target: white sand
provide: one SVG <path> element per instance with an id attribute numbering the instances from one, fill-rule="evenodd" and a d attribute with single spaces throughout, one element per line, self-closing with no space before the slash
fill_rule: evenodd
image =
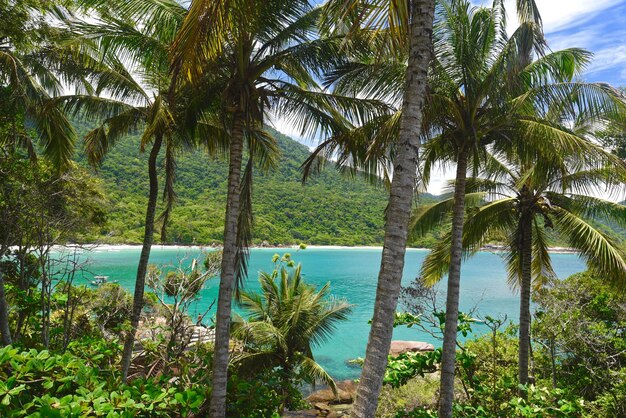
<path id="1" fill-rule="evenodd" d="M 129 250 L 141 251 L 142 246 L 137 244 L 87 244 L 82 246 L 86 251 L 103 252 L 117 252 Z M 382 251 L 383 246 L 349 246 L 327 245 L 306 245 L 307 249 L 344 250 L 373 250 Z M 191 250 L 211 250 L 216 248 L 211 246 L 185 245 L 168 245 L 154 244 L 151 249 L 163 249 L 184 251 Z M 299 244 L 280 247 L 251 247 L 251 249 L 257 249 L 281 251 L 288 250 L 300 250 Z M 573 249 L 564 247 L 554 247 L 549 249 L 550 253 L 567 254 L 576 253 L 577 251 Z M 499 252 L 503 250 L 499 245 L 481 250 L 487 252 Z M 407 251 L 425 252 L 431 250 L 427 248 L 407 248 Z M 74 246 L 70 244 L 67 246 L 55 246 L 55 250 L 67 249 Z"/>

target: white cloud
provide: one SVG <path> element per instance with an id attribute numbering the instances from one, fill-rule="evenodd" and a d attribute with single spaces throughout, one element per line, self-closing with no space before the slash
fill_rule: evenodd
<path id="1" fill-rule="evenodd" d="M 626 67 L 626 44 L 621 45 L 615 45 L 596 51 L 594 55 L 594 59 L 591 66 L 588 71 L 590 73 L 601 71 L 613 68 L 616 68 L 616 71 L 619 71 L 619 67 Z M 624 70 L 622 70 L 620 75 L 624 76 Z"/>
<path id="2" fill-rule="evenodd" d="M 599 13 L 604 11 L 609 12 L 611 7 L 620 4 L 624 0 L 535 0 L 543 21 L 545 32 L 549 34 L 575 25 L 579 25 L 593 18 Z M 515 16 L 515 0 L 506 0 L 507 13 L 512 17 Z M 515 27 L 516 18 L 510 18 L 509 20 Z"/>
<path id="3" fill-rule="evenodd" d="M 552 35 L 548 35 L 548 41 L 550 48 L 554 51 L 562 50 L 568 48 L 575 47 L 588 49 L 592 49 L 593 44 L 598 38 L 602 32 L 602 28 L 596 26 L 590 27 L 574 32 L 562 33 Z"/>

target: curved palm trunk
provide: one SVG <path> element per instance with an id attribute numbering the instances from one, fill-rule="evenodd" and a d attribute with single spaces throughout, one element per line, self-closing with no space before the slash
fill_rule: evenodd
<path id="1" fill-rule="evenodd" d="M 133 308 L 131 320 L 131 328 L 126 336 L 122 358 L 122 370 L 123 380 L 126 381 L 130 365 L 135 341 L 135 337 L 144 303 L 144 295 L 145 281 L 151 248 L 153 242 L 154 224 L 158 194 L 157 159 L 161 148 L 163 137 L 160 135 L 156 137 L 151 150 L 148 162 L 149 180 L 149 191 L 144 230 L 144 238 L 137 271 L 133 301 Z"/>
<path id="2" fill-rule="evenodd" d="M 519 383 L 523 385 L 528 384 L 529 368 L 530 346 L 530 327 L 531 323 L 530 306 L 530 300 L 532 277 L 532 215 L 525 213 L 521 215 L 520 224 L 520 231 L 521 235 L 520 240 L 521 282 L 520 291 L 520 309 L 519 352 Z"/>
<path id="3" fill-rule="evenodd" d="M 232 299 L 236 265 L 238 224 L 240 200 L 240 181 L 243 156 L 244 128 L 244 120 L 242 115 L 238 114 L 234 116 L 230 147 L 228 183 L 223 249 L 216 321 L 214 357 L 212 367 L 212 388 L 210 404 L 210 417 L 215 418 L 224 418 L 226 413 L 227 375 L 229 359 L 229 343 Z"/>
<path id="4" fill-rule="evenodd" d="M 447 292 L 445 326 L 442 353 L 439 412 L 439 418 L 452 418 L 454 395 L 455 362 L 457 337 L 460 291 L 460 281 L 463 245 L 462 240 L 465 212 L 465 203 L 468 150 L 464 147 L 460 152 L 458 157 L 455 183 L 453 212 L 452 219 L 450 268 L 449 268 Z"/>
<path id="5" fill-rule="evenodd" d="M 8 307 L 5 292 L 4 277 L 0 268 L 0 327 L 1 341 L 3 346 L 12 344 L 12 340 L 11 335 L 9 324 Z"/>
<path id="6" fill-rule="evenodd" d="M 406 76 L 406 85 L 403 103 L 403 111 L 399 136 L 398 151 L 390 193 L 390 198 L 387 210 L 384 243 L 372 323 L 367 347 L 365 360 L 355 401 L 351 413 L 352 417 L 369 418 L 375 416 L 392 337 L 394 317 L 401 285 L 412 199 L 415 190 L 422 111 L 425 100 L 427 72 L 431 55 L 431 46 L 434 5 L 434 0 L 412 0 L 411 5 L 412 22 L 411 27 L 410 52 Z"/>

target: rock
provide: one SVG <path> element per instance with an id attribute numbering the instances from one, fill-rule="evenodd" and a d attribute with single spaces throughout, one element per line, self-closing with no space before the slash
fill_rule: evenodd
<path id="1" fill-rule="evenodd" d="M 395 340 L 391 342 L 390 355 L 394 357 L 408 352 L 427 352 L 434 351 L 434 346 L 428 343 L 416 341 L 409 341 Z"/>
<path id="2" fill-rule="evenodd" d="M 318 417 L 319 415 L 319 411 L 315 409 L 308 409 L 310 410 L 290 411 L 285 411 L 282 416 L 282 417 L 289 418 L 309 418 Z"/>
<path id="3" fill-rule="evenodd" d="M 353 380 L 346 380 L 344 381 L 340 381 L 336 383 L 337 387 L 337 395 L 336 397 L 330 388 L 321 389 L 313 393 L 306 399 L 313 404 L 317 403 L 336 404 L 348 404 L 353 402 L 356 393 L 357 385 Z"/>
<path id="4" fill-rule="evenodd" d="M 331 411 L 331 409 L 329 405 L 325 403 L 319 402 L 315 403 L 312 405 L 324 416 L 328 415 Z"/>
<path id="5" fill-rule="evenodd" d="M 337 389 L 349 393 L 354 399 L 354 395 L 355 397 L 358 386 L 357 382 L 354 380 L 345 380 L 336 382 Z"/>
<path id="6" fill-rule="evenodd" d="M 352 405 L 348 404 L 342 404 L 338 405 L 331 405 L 331 411 L 328 415 L 327 418 L 334 418 L 348 416 L 352 407 Z"/>

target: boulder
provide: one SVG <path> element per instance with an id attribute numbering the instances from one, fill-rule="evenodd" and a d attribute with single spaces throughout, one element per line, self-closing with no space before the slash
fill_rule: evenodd
<path id="1" fill-rule="evenodd" d="M 312 404 L 320 403 L 333 404 L 348 404 L 353 402 L 356 394 L 357 384 L 352 380 L 341 381 L 336 382 L 337 388 L 337 396 L 334 395 L 333 391 L 329 388 L 322 389 L 315 392 L 308 396 L 307 399 Z"/>
<path id="2" fill-rule="evenodd" d="M 408 352 L 427 352 L 434 351 L 434 346 L 428 343 L 417 341 L 409 341 L 395 340 L 391 342 L 390 355 L 395 357 Z"/>
<path id="3" fill-rule="evenodd" d="M 290 411 L 285 411 L 282 416 L 282 417 L 289 418 L 317 418 L 319 415 L 319 411 L 315 409 L 308 409 L 310 410 Z"/>
<path id="4" fill-rule="evenodd" d="M 339 404 L 337 405 L 330 405 L 331 409 L 331 411 L 327 416 L 327 418 L 334 418 L 345 417 L 349 416 L 352 405 L 350 404 Z"/>
<path id="5" fill-rule="evenodd" d="M 325 416 L 329 414 L 331 411 L 331 410 L 330 406 L 326 403 L 325 403 L 318 402 L 313 404 L 314 408 L 320 412 L 318 413 L 320 413 Z"/>

